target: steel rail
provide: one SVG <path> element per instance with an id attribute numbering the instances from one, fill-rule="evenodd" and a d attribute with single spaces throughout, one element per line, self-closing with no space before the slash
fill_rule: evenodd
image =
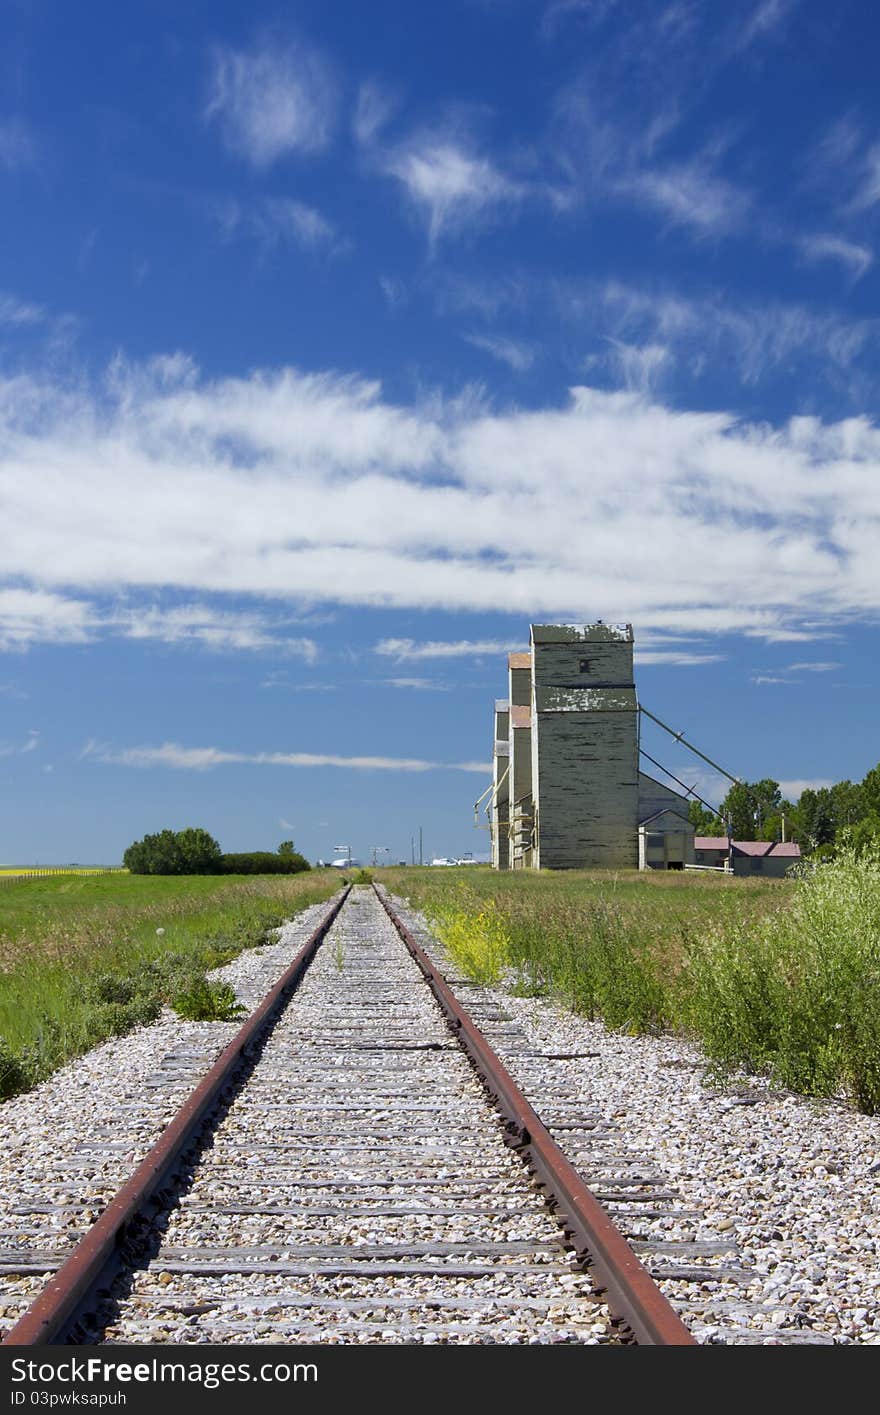
<path id="1" fill-rule="evenodd" d="M 422 972 L 457 1037 L 506 1122 L 509 1142 L 529 1164 L 574 1246 L 579 1261 L 589 1266 L 598 1279 L 597 1289 L 604 1294 L 613 1318 L 627 1328 L 639 1345 L 694 1345 L 698 1344 L 611 1219 L 557 1145 L 501 1061 L 382 892 L 373 887 L 397 931 Z"/>
<path id="2" fill-rule="evenodd" d="M 33 1303 L 3 1339 L 2 1344 L 17 1346 L 63 1343 L 63 1333 L 91 1293 L 115 1269 L 134 1223 L 148 1214 L 151 1203 L 212 1108 L 250 1060 L 254 1049 L 276 1020 L 289 994 L 296 989 L 320 944 L 339 913 L 352 888 L 348 885 L 281 977 L 248 1018 L 170 1122 L 129 1180 L 112 1200 Z"/>

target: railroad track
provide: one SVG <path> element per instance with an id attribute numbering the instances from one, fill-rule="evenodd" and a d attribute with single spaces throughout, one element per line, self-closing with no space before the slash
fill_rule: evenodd
<path id="1" fill-rule="evenodd" d="M 692 1344 L 693 1338 L 515 1084 L 484 1033 L 504 1028 L 487 1013 L 478 1031 L 386 896 L 362 887 L 339 899 L 288 971 L 225 1051 L 124 1187 L 69 1256 L 26 1250 L 20 1271 L 52 1273 L 42 1293 L 4 1339 L 10 1345 L 69 1342 L 91 1344 L 317 1342 Z M 655 1211 L 663 1193 L 632 1169 L 606 1177 L 605 1189 L 618 1199 L 649 1196 Z M 554 1132 L 591 1141 L 591 1117 L 559 1110 L 547 1111 Z M 7 1251 L 5 1271 L 15 1271 L 15 1256 Z"/>

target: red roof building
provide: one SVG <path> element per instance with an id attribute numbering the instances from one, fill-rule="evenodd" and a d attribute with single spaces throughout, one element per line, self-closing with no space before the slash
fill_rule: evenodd
<path id="1" fill-rule="evenodd" d="M 698 837 L 694 839 L 694 864 L 712 867 L 725 867 L 729 857 L 733 873 L 737 875 L 763 874 L 772 877 L 782 877 L 801 859 L 801 847 L 795 842 L 729 841 L 727 837 Z"/>

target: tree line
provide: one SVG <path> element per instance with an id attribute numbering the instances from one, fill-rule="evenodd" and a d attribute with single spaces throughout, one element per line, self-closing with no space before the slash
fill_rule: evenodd
<path id="1" fill-rule="evenodd" d="M 805 789 L 796 802 L 783 798 L 779 783 L 770 779 L 732 784 L 716 815 L 696 801 L 690 802 L 689 817 L 698 835 L 725 835 L 729 832 L 737 840 L 779 841 L 783 838 L 798 842 L 805 853 L 829 855 L 846 840 L 860 850 L 875 840 L 880 842 L 880 767 L 879 763 L 859 782 L 844 780 L 827 787 Z"/>
<path id="2" fill-rule="evenodd" d="M 187 828 L 176 832 L 169 829 L 145 836 L 128 847 L 123 856 L 123 864 L 132 874 L 181 875 L 295 873 L 310 869 L 308 861 L 295 850 L 293 841 L 282 841 L 276 852 L 262 851 L 229 854 L 222 852 L 220 845 L 205 829 Z"/>

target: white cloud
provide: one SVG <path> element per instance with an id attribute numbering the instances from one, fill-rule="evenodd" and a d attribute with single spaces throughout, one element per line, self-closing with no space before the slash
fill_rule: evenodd
<path id="1" fill-rule="evenodd" d="M 267 198 L 247 206 L 235 201 L 228 201 L 214 206 L 213 212 L 222 233 L 227 239 L 243 234 L 255 239 L 265 252 L 271 252 L 283 245 L 292 244 L 308 251 L 339 254 L 349 248 L 348 242 L 340 235 L 336 225 L 315 208 L 293 199 L 285 198 Z"/>
<path id="2" fill-rule="evenodd" d="M 40 732 L 32 728 L 24 744 L 18 745 L 8 743 L 0 745 L 0 757 L 7 757 L 13 755 L 21 755 L 28 754 L 38 749 L 40 744 Z"/>
<path id="3" fill-rule="evenodd" d="M 6 292 L 0 292 L 0 325 L 16 326 L 20 327 L 40 324 L 46 321 L 46 312 L 43 307 L 20 300 L 15 296 Z"/>
<path id="4" fill-rule="evenodd" d="M 290 42 L 279 44 L 266 37 L 248 51 L 219 47 L 213 55 L 210 92 L 205 111 L 206 120 L 217 123 L 228 148 L 258 168 L 264 168 L 293 153 L 312 154 L 325 148 L 330 142 L 336 111 L 336 83 L 329 64 L 316 50 L 302 43 Z"/>
<path id="5" fill-rule="evenodd" d="M 310 664 L 316 660 L 318 652 L 316 643 L 310 638 L 285 636 L 263 616 L 254 613 L 225 611 L 199 604 L 190 604 L 164 610 L 156 607 L 141 607 L 111 611 L 97 621 L 103 631 L 132 639 L 160 641 L 167 644 L 195 642 L 215 651 L 267 651 L 292 657 L 300 657 Z"/>
<path id="6" fill-rule="evenodd" d="M 517 372 L 527 372 L 535 362 L 535 352 L 534 347 L 522 341 L 498 335 L 483 335 L 472 333 L 462 337 L 473 346 L 482 350 L 498 361 L 504 363 Z"/>
<path id="7" fill-rule="evenodd" d="M 736 51 L 743 50 L 777 30 L 793 11 L 800 0 L 758 0 L 748 18 L 741 22 L 737 19 L 736 38 L 733 46 Z"/>
<path id="8" fill-rule="evenodd" d="M 158 747 L 146 746 L 115 748 L 92 740 L 85 745 L 80 757 L 115 765 L 144 768 L 160 766 L 175 769 L 203 771 L 226 765 L 260 765 L 299 768 L 334 767 L 352 770 L 368 770 L 418 772 L 450 770 L 487 774 L 491 768 L 487 763 L 475 762 L 446 763 L 420 759 L 367 756 L 348 756 L 308 753 L 259 752 L 255 753 L 231 752 L 212 747 L 185 747 L 177 743 L 167 742 Z"/>
<path id="9" fill-rule="evenodd" d="M 853 209 L 858 210 L 864 210 L 872 207 L 880 201 L 880 143 L 874 143 L 869 149 L 864 159 L 861 179 L 853 203 Z"/>
<path id="10" fill-rule="evenodd" d="M 0 118 L 0 166 L 10 171 L 15 171 L 33 164 L 37 153 L 37 143 L 33 132 L 29 125 L 20 118 Z"/>
<path id="11" fill-rule="evenodd" d="M 521 642 L 475 641 L 462 640 L 450 642 L 436 641 L 419 642 L 404 638 L 387 638 L 374 645 L 374 652 L 379 655 L 393 658 L 399 661 L 412 661 L 473 656 L 495 656 L 523 648 Z"/>
<path id="12" fill-rule="evenodd" d="M 620 175 L 614 183 L 616 190 L 663 213 L 672 223 L 687 226 L 704 235 L 730 233 L 740 228 L 748 212 L 750 200 L 746 193 L 721 177 L 712 174 L 706 162 L 695 161 L 688 164 L 637 168 Z"/>
<path id="13" fill-rule="evenodd" d="M 86 601 L 44 591 L 9 586 L 0 590 L 0 651 L 17 651 L 25 649 L 33 643 L 84 643 L 90 640 L 94 614 L 91 605 Z"/>
<path id="14" fill-rule="evenodd" d="M 692 666 L 697 666 L 724 661 L 725 655 L 696 653 L 684 651 L 666 650 L 650 650 L 636 649 L 634 653 L 635 663 L 640 666 L 654 666 L 658 665 L 683 667 Z"/>
<path id="15" fill-rule="evenodd" d="M 493 161 L 477 152 L 470 138 L 455 129 L 420 132 L 401 144 L 373 153 L 372 160 L 378 170 L 401 184 L 410 203 L 424 220 L 431 249 L 435 249 L 442 238 L 467 233 L 498 221 L 504 215 L 531 198 L 558 203 L 559 195 L 553 188 L 512 178 L 501 171 Z"/>
<path id="16" fill-rule="evenodd" d="M 801 779 L 789 779 L 778 783 L 784 799 L 796 802 L 802 793 L 807 789 L 818 790 L 825 788 L 829 788 L 835 784 L 830 778 L 803 778 Z"/>
<path id="17" fill-rule="evenodd" d="M 752 675 L 751 682 L 757 686 L 786 685 L 796 685 L 799 680 L 775 675 L 763 674 L 765 675 Z"/>
<path id="18" fill-rule="evenodd" d="M 284 619 L 228 601 L 232 595 L 285 603 L 489 610 L 533 618 L 630 620 L 638 631 L 679 635 L 736 632 L 777 641 L 821 639 L 851 620 L 880 614 L 876 548 L 880 534 L 880 430 L 867 418 L 796 418 L 778 426 L 744 422 L 725 411 L 691 413 L 635 393 L 574 388 L 565 404 L 528 410 L 489 406 L 474 395 L 448 402 L 435 395 L 404 409 L 383 397 L 380 386 L 347 376 L 280 371 L 211 381 L 178 355 L 137 368 L 116 363 L 106 386 L 90 397 L 70 381 L 0 380 L 0 497 L 4 505 L 4 589 L 0 590 L 0 644 L 9 649 L 34 641 L 79 641 L 114 631 L 254 649 L 285 638 Z M 444 643 L 384 639 L 381 653 L 399 661 L 501 653 L 518 644 L 466 640 Z M 110 597 L 125 593 L 137 605 L 160 592 L 186 599 L 189 610 L 128 610 Z"/>
<path id="19" fill-rule="evenodd" d="M 800 247 L 804 258 L 813 264 L 825 260 L 837 261 L 846 268 L 855 280 L 861 279 L 873 262 L 873 252 L 866 246 L 832 235 L 818 234 L 801 238 Z"/>
<path id="20" fill-rule="evenodd" d="M 20 651 L 40 643 L 75 644 L 116 637 L 137 640 L 153 640 L 172 645 L 195 643 L 211 651 L 271 651 L 275 656 L 299 657 L 312 664 L 318 656 L 317 644 L 310 638 L 287 635 L 284 621 L 253 611 L 233 611 L 196 603 L 164 608 L 153 605 L 124 606 L 80 599 L 33 589 L 0 588 L 0 651 Z"/>
<path id="21" fill-rule="evenodd" d="M 833 671 L 844 666 L 839 662 L 830 662 L 802 662 L 788 665 L 786 671 L 793 672 L 802 671 L 823 673 Z"/>
<path id="22" fill-rule="evenodd" d="M 818 361 L 827 369 L 849 370 L 876 333 L 876 321 L 847 319 L 839 315 L 769 300 L 759 303 L 739 301 L 734 304 L 718 291 L 695 298 L 611 281 L 600 287 L 572 288 L 563 283 L 557 288 L 556 299 L 561 311 L 585 314 L 605 312 L 621 345 L 631 340 L 637 347 L 660 350 L 691 360 L 697 372 L 709 356 L 734 364 L 744 384 L 756 384 L 767 372 L 810 359 Z"/>
<path id="23" fill-rule="evenodd" d="M 616 365 L 621 382 L 629 390 L 648 394 L 655 389 L 662 375 L 672 362 L 670 351 L 666 346 L 658 344 L 634 345 L 615 339 L 610 339 L 613 360 Z"/>
<path id="24" fill-rule="evenodd" d="M 449 685 L 430 679 L 422 677 L 395 677 L 382 680 L 386 685 L 399 689 L 419 691 L 449 691 Z"/>
<path id="25" fill-rule="evenodd" d="M 374 81 L 366 81 L 359 87 L 352 127 L 355 140 L 360 146 L 369 146 L 374 143 L 392 116 L 397 105 L 397 100 L 390 92 Z"/>

